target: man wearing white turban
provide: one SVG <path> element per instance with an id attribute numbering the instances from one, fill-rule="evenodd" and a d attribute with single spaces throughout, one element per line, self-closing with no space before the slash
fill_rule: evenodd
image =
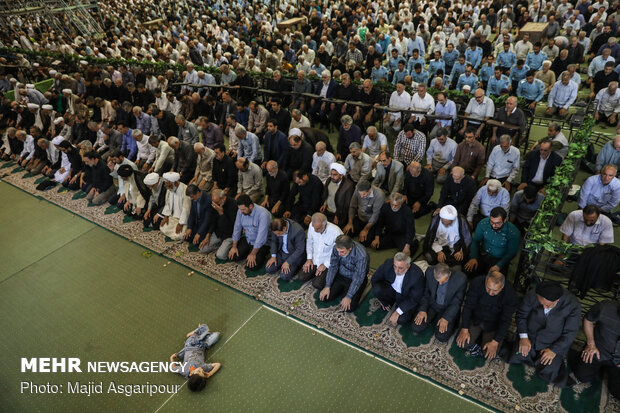
<path id="1" fill-rule="evenodd" d="M 346 168 L 341 164 L 333 162 L 330 166 L 330 176 L 324 184 L 322 198 L 322 205 L 320 209 L 321 213 L 325 214 L 329 221 L 337 225 L 341 228 L 345 226 L 348 220 L 348 212 L 351 199 L 355 190 L 355 186 L 351 180 L 346 175 Z"/>
<path id="2" fill-rule="evenodd" d="M 180 181 L 180 174 L 176 172 L 167 172 L 163 174 L 164 184 L 167 190 L 165 206 L 159 215 L 161 216 L 160 230 L 163 234 L 175 241 L 183 239 L 184 234 L 187 228 L 187 223 L 190 210 L 190 200 L 186 193 L 186 185 Z"/>
<path id="3" fill-rule="evenodd" d="M 431 266 L 437 263 L 445 263 L 450 266 L 459 265 L 466 261 L 469 254 L 469 246 L 472 240 L 471 233 L 465 217 L 459 214 L 455 207 L 451 205 L 447 205 L 441 208 L 438 215 L 433 216 L 424 241 L 423 249 L 424 257 Z"/>

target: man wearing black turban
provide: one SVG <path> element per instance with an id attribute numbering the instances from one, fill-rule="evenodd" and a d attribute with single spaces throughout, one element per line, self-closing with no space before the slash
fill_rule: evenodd
<path id="1" fill-rule="evenodd" d="M 579 330 L 581 317 L 581 305 L 575 296 L 556 283 L 546 281 L 538 285 L 527 293 L 517 310 L 516 317 L 516 322 L 519 339 L 510 358 L 509 363 L 533 365 L 541 378 L 560 387 L 565 387 L 568 378 L 565 365 L 565 358 L 568 351 Z"/>

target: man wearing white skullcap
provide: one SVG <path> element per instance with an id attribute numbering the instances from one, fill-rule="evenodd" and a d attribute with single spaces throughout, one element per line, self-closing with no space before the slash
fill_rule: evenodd
<path id="1" fill-rule="evenodd" d="M 143 219 L 143 223 L 145 228 L 151 227 L 155 230 L 159 230 L 162 219 L 160 215 L 161 212 L 165 206 L 167 190 L 163 180 L 157 173 L 153 172 L 147 175 L 144 179 L 144 183 L 149 189 L 151 191 L 151 195 L 147 204 Z"/>
<path id="2" fill-rule="evenodd" d="M 472 241 L 472 237 L 470 229 L 464 217 L 460 215 L 454 206 L 447 205 L 441 208 L 438 215 L 433 216 L 424 241 L 423 250 L 424 256 L 427 262 L 431 265 L 438 263 L 447 263 L 449 266 L 460 265 L 468 259 L 469 251 L 469 247 Z"/>
<path id="3" fill-rule="evenodd" d="M 289 139 L 292 135 L 293 136 L 303 137 L 301 130 L 297 128 L 293 128 L 289 130 L 288 135 Z"/>
<path id="4" fill-rule="evenodd" d="M 349 205 L 354 192 L 355 186 L 351 180 L 346 177 L 346 171 L 343 165 L 335 162 L 330 165 L 330 176 L 324 185 L 322 197 L 322 204 L 320 211 L 327 217 L 329 221 L 337 225 L 341 228 L 345 226 L 348 220 Z"/>
<path id="5" fill-rule="evenodd" d="M 163 234 L 175 241 L 183 239 L 184 234 L 187 228 L 187 224 L 191 203 L 190 199 L 186 194 L 186 185 L 180 181 L 180 174 L 176 172 L 167 172 L 163 174 L 164 184 L 167 190 L 166 198 L 164 207 L 159 215 L 161 216 L 160 230 Z"/>
<path id="6" fill-rule="evenodd" d="M 58 149 L 58 145 L 65 139 L 61 136 L 56 136 L 51 142 L 48 149 L 48 158 L 50 161 L 49 165 L 45 165 L 40 172 L 45 176 L 50 177 L 50 178 L 54 176 L 55 171 L 60 169 L 63 162 L 62 158 L 61 153 Z M 70 169 L 70 162 L 68 166 Z"/>
<path id="7" fill-rule="evenodd" d="M 479 221 L 484 218 L 489 216 L 491 210 L 498 206 L 503 207 L 508 213 L 510 205 L 510 194 L 507 189 L 502 186 L 499 180 L 493 179 L 489 179 L 487 183 L 478 190 L 471 203 L 467 215 L 467 220 L 469 223 L 472 230 L 473 230 Z"/>

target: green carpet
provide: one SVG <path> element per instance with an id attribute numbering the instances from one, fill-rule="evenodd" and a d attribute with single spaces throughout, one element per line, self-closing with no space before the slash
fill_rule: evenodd
<path id="1" fill-rule="evenodd" d="M 272 411 L 276 410 L 317 411 L 359 411 L 382 408 L 429 412 L 464 411 L 482 411 L 481 407 L 467 400 L 264 308 L 257 301 L 196 273 L 189 275 L 190 270 L 56 207 L 28 195 L 4 183 L 0 183 L 0 222 L 4 224 L 0 244 L 6 253 L 0 286 L 0 330 L 4 333 L 0 345 L 0 412 L 149 412 L 203 409 L 215 411 Z M 125 384 L 183 384 L 184 380 L 175 374 L 157 373 L 20 373 L 21 357 L 80 357 L 83 366 L 90 361 L 164 361 L 183 345 L 185 333 L 205 321 L 211 328 L 222 332 L 222 340 L 207 354 L 224 365 L 203 394 L 192 394 L 185 388 L 171 398 L 169 394 L 124 396 L 119 394 L 87 395 L 65 394 L 20 394 L 20 382 L 63 384 L 66 392 L 67 381 L 94 382 Z"/>

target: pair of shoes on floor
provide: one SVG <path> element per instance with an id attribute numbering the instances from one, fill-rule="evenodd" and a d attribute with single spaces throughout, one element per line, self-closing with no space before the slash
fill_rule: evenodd
<path id="1" fill-rule="evenodd" d="M 468 356 L 473 357 L 484 357 L 484 353 L 482 349 L 479 344 L 473 344 L 469 349 L 467 353 Z"/>

